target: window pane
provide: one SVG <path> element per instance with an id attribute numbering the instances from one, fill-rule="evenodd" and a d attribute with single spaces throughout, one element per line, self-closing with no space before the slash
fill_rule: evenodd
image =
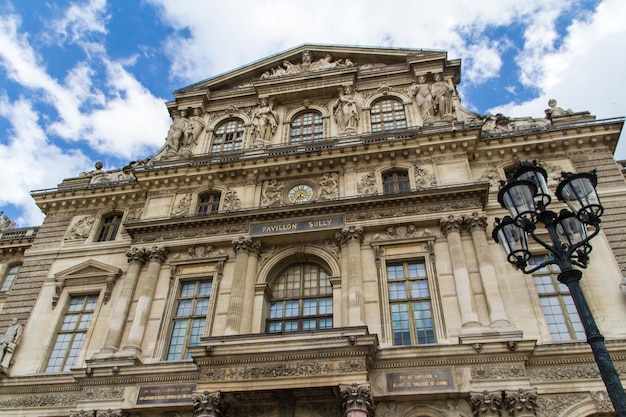
<path id="1" fill-rule="evenodd" d="M 395 345 L 404 345 L 436 343 L 430 295 L 425 265 L 423 261 L 411 261 L 399 263 L 386 264 L 393 337 Z"/>
<path id="2" fill-rule="evenodd" d="M 404 107 L 400 101 L 394 98 L 387 98 L 376 102 L 373 104 L 370 112 L 371 116 L 371 128 L 372 132 L 388 131 L 397 129 L 406 128 L 406 119 Z"/>
<path id="3" fill-rule="evenodd" d="M 18 274 L 21 267 L 21 265 L 14 265 L 16 266 L 11 266 L 8 270 L 3 281 L 2 286 L 0 289 L 0 292 L 5 292 L 9 290 Z"/>
<path id="4" fill-rule="evenodd" d="M 533 273 L 533 278 L 540 302 L 552 340 L 557 341 L 581 340 L 586 338 L 583 327 L 567 286 L 558 282 L 557 277 L 560 269 L 555 265 L 548 265 Z M 547 258 L 543 256 L 532 256 L 528 264 L 536 266 L 544 262 Z"/>
<path id="5" fill-rule="evenodd" d="M 211 152 L 215 153 L 237 151 L 242 149 L 242 144 L 244 129 L 243 121 L 240 119 L 230 119 L 220 124 L 215 130 L 211 148 Z"/>
<path id="6" fill-rule="evenodd" d="M 166 360 L 178 360 L 191 358 L 188 350 L 188 346 L 198 345 L 203 334 L 206 322 L 206 316 L 208 312 L 212 282 L 211 280 L 181 281 L 179 294 L 176 304 L 175 316 L 172 326 L 172 331 Z"/>
<path id="7" fill-rule="evenodd" d="M 122 215 L 120 214 L 113 214 L 103 218 L 96 240 L 99 242 L 104 241 L 110 241 L 115 240 L 119 227 L 121 223 Z"/>
<path id="8" fill-rule="evenodd" d="M 327 272 L 318 265 L 311 263 L 299 263 L 284 269 L 272 283 L 271 292 L 270 308 L 266 328 L 268 332 L 312 330 L 323 328 L 332 328 L 332 298 L 326 295 L 332 295 L 332 289 Z"/>
<path id="9" fill-rule="evenodd" d="M 299 114 L 294 117 L 291 123 L 290 138 L 290 143 L 294 144 L 301 143 L 308 143 L 320 140 L 323 138 L 323 120 L 320 113 L 313 111 L 308 111 Z"/>
<path id="10" fill-rule="evenodd" d="M 93 316 L 93 311 L 96 307 L 98 295 L 71 296 L 62 323 L 56 337 L 51 354 L 46 367 L 46 372 L 63 372 L 68 371 L 75 366 L 82 349 L 85 338 Z"/>

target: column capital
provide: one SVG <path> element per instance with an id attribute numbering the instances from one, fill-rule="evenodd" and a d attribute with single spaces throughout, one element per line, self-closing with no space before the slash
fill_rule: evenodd
<path id="1" fill-rule="evenodd" d="M 525 390 L 521 388 L 515 391 L 509 390 L 505 390 L 505 408 L 511 417 L 519 417 L 536 416 L 536 411 L 538 411 L 537 396 L 537 390 L 533 389 Z"/>
<path id="2" fill-rule="evenodd" d="M 147 250 L 144 248 L 140 248 L 134 247 L 129 249 L 126 253 L 127 258 L 127 262 L 130 263 L 136 262 L 142 264 L 146 262 L 147 258 Z"/>
<path id="3" fill-rule="evenodd" d="M 476 229 L 486 230 L 487 224 L 487 214 L 475 212 L 470 215 L 464 216 L 465 223 L 467 226 L 470 232 Z"/>
<path id="4" fill-rule="evenodd" d="M 474 417 L 496 417 L 501 415 L 502 407 L 502 391 L 492 391 L 484 390 L 483 392 L 477 393 L 470 393 L 470 402 Z"/>
<path id="5" fill-rule="evenodd" d="M 192 395 L 193 406 L 194 405 L 193 417 L 221 417 L 224 413 L 225 409 L 227 405 L 224 400 L 224 397 L 220 391 L 209 393 L 207 390 L 202 393 Z"/>
<path id="6" fill-rule="evenodd" d="M 370 416 L 374 414 L 374 403 L 370 383 L 357 384 L 356 382 L 350 385 L 339 385 L 341 398 L 342 410 L 344 411 L 344 415 L 351 415 L 353 411 L 360 411 Z"/>
<path id="7" fill-rule="evenodd" d="M 460 233 L 464 223 L 464 219 L 463 216 L 456 216 L 450 215 L 440 219 L 440 224 L 441 230 L 446 237 L 450 232 L 455 232 Z"/>
<path id="8" fill-rule="evenodd" d="M 231 243 L 236 254 L 241 251 L 245 251 L 249 254 L 260 254 L 261 250 L 261 245 L 259 241 L 254 240 L 249 237 L 240 236 L 237 239 L 233 239 Z"/>
<path id="9" fill-rule="evenodd" d="M 155 261 L 162 264 L 165 260 L 167 256 L 167 251 L 165 248 L 161 247 L 153 246 L 153 247 L 146 251 L 148 259 L 151 261 Z"/>
<path id="10" fill-rule="evenodd" d="M 358 226 L 347 226 L 342 228 L 340 232 L 337 232 L 335 238 L 339 245 L 343 245 L 347 243 L 351 240 L 358 240 L 359 244 L 363 242 L 363 235 L 364 231 L 362 227 Z"/>

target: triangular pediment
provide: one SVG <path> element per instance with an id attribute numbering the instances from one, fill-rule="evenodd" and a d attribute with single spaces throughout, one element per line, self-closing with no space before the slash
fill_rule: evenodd
<path id="1" fill-rule="evenodd" d="M 352 66 L 359 67 L 378 67 L 398 65 L 409 65 L 414 62 L 437 60 L 444 60 L 448 57 L 445 51 L 413 49 L 343 46 L 312 44 L 305 44 L 262 59 L 233 70 L 182 88 L 174 92 L 174 96 L 187 94 L 195 90 L 205 90 L 216 91 L 246 85 L 262 78 L 264 74 L 269 73 L 270 78 L 277 77 L 271 72 L 284 65 L 285 61 L 295 65 L 303 66 L 303 57 L 308 51 L 312 64 L 318 63 L 301 70 L 295 69 L 292 74 L 305 73 L 314 73 Z M 329 54 L 331 58 L 328 65 L 320 64 Z"/>
<path id="2" fill-rule="evenodd" d="M 82 263 L 55 274 L 55 280 L 61 280 L 83 278 L 96 277 L 119 276 L 121 273 L 121 269 L 95 260 L 89 260 Z"/>

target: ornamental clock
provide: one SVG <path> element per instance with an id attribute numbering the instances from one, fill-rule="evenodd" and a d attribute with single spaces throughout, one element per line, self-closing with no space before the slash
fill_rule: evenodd
<path id="1" fill-rule="evenodd" d="M 308 202 L 312 200 L 314 195 L 314 191 L 313 187 L 307 184 L 298 184 L 293 187 L 288 191 L 287 196 L 287 200 L 291 203 L 303 203 Z"/>

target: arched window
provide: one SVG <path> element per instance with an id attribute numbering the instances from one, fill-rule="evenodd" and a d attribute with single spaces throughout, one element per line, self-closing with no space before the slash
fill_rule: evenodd
<path id="1" fill-rule="evenodd" d="M 410 191 L 410 185 L 407 171 L 394 171 L 383 174 L 383 194 L 391 194 L 403 192 Z"/>
<path id="2" fill-rule="evenodd" d="M 199 195 L 198 204 L 198 214 L 208 214 L 217 213 L 219 208 L 221 194 L 218 192 L 212 192 L 208 193 Z"/>
<path id="3" fill-rule="evenodd" d="M 270 308 L 266 331 L 270 333 L 303 331 L 333 328 L 333 319 L 332 290 L 329 278 L 329 273 L 320 265 L 312 263 L 300 263 L 291 265 L 281 272 L 274 281 L 271 290 Z"/>
<path id="4" fill-rule="evenodd" d="M 96 237 L 96 241 L 100 242 L 105 241 L 110 241 L 115 240 L 120 226 L 121 225 L 122 215 L 121 213 L 112 213 L 102 218 L 102 221 Z"/>
<path id="5" fill-rule="evenodd" d="M 404 107 L 400 100 L 393 98 L 386 98 L 377 101 L 373 104 L 370 111 L 371 117 L 371 128 L 372 132 L 379 132 L 405 128 L 407 127 L 406 118 Z"/>
<path id="6" fill-rule="evenodd" d="M 211 150 L 212 153 L 237 151 L 242 149 L 244 129 L 243 121 L 237 118 L 233 118 L 220 123 L 215 130 Z"/>
<path id="7" fill-rule="evenodd" d="M 290 143 L 294 144 L 303 143 L 308 143 L 321 140 L 323 137 L 323 122 L 321 114 L 316 111 L 305 111 L 298 114 L 292 119 L 290 133 Z"/>

